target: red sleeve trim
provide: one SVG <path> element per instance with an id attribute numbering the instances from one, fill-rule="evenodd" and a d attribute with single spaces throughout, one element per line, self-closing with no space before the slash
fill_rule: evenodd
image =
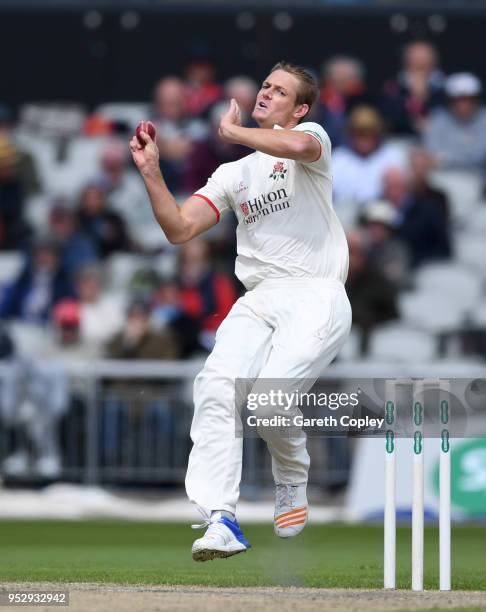
<path id="1" fill-rule="evenodd" d="M 214 203 L 208 198 L 205 196 L 201 194 L 196 193 L 192 195 L 195 197 L 198 197 L 202 199 L 208 203 L 214 211 L 216 215 L 218 223 L 220 219 L 220 213 L 218 209 Z"/>

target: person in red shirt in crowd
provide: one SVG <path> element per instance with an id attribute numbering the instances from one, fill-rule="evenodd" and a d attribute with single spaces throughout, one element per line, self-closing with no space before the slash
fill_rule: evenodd
<path id="1" fill-rule="evenodd" d="M 229 312 L 237 298 L 235 287 L 231 279 L 225 274 L 214 270 L 210 259 L 209 244 L 201 239 L 195 239 L 182 245 L 179 262 L 179 276 L 181 283 L 180 299 L 182 308 L 188 317 L 199 322 L 198 328 L 199 332 L 197 340 L 201 349 L 211 350 L 213 346 L 217 328 Z"/>
<path id="2" fill-rule="evenodd" d="M 185 79 L 187 83 L 186 104 L 186 109 L 191 116 L 205 116 L 212 105 L 223 98 L 224 92 L 222 85 L 218 84 L 215 79 L 216 75 L 216 71 L 214 63 L 209 57 L 203 56 L 199 56 L 191 59 L 185 66 Z"/>

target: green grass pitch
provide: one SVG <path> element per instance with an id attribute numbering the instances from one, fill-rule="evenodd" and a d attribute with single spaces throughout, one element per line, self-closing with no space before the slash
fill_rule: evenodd
<path id="1" fill-rule="evenodd" d="M 0 521 L 0 582 L 26 581 L 91 582 L 129 584 L 165 584 L 221 586 L 265 586 L 272 585 L 322 587 L 382 588 L 383 566 L 383 527 L 339 524 L 308 526 L 302 535 L 292 540 L 281 540 L 275 536 L 271 525 L 245 525 L 245 533 L 253 547 L 250 551 L 226 560 L 198 563 L 191 561 L 190 552 L 191 542 L 202 533 L 182 524 L 150 523 L 137 523 L 117 521 Z M 486 586 L 485 556 L 486 552 L 486 526 L 458 526 L 453 528 L 453 589 L 484 590 Z M 438 589 L 438 529 L 426 526 L 425 541 L 425 588 Z M 410 588 L 410 528 L 400 527 L 397 534 L 397 587 Z"/>

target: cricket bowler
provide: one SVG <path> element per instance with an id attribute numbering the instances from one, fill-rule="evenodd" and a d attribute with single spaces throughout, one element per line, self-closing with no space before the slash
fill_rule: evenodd
<path id="1" fill-rule="evenodd" d="M 321 125 L 304 121 L 318 95 L 317 83 L 305 69 L 286 62 L 274 65 L 258 92 L 252 116 L 259 128 L 241 127 L 239 107 L 234 99 L 220 121 L 219 135 L 222 140 L 247 146 L 255 152 L 237 161 L 221 165 L 201 188 L 179 207 L 161 175 L 158 150 L 155 141 L 144 131 L 129 142 L 133 158 L 143 178 L 156 219 L 172 244 L 185 243 L 218 223 L 222 215 L 232 211 L 237 217 L 237 254 L 235 273 L 247 291 L 235 304 L 217 331 L 215 346 L 193 384 L 195 410 L 191 429 L 192 447 L 186 478 L 187 495 L 205 517 L 206 534 L 194 542 L 191 554 L 196 562 L 228 557 L 247 550 L 250 546 L 235 517 L 241 479 L 243 438 L 235 436 L 235 379 L 316 379 L 333 359 L 346 340 L 351 324 L 351 308 L 344 288 L 348 267 L 348 249 L 344 232 L 332 206 L 331 147 L 329 138 Z M 306 525 L 308 513 L 306 490 L 310 462 L 305 437 L 275 436 L 271 429 L 261 427 L 258 432 L 265 440 L 272 457 L 272 469 L 275 482 L 274 530 L 282 538 L 297 536 Z"/>

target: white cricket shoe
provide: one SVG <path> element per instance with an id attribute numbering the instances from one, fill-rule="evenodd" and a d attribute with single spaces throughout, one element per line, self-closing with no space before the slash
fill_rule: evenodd
<path id="1" fill-rule="evenodd" d="M 308 514 L 308 504 L 306 494 L 306 483 L 295 485 L 275 484 L 275 502 L 274 525 L 274 530 L 277 535 L 282 538 L 287 538 L 296 536 L 303 530 L 307 522 Z"/>
<path id="2" fill-rule="evenodd" d="M 224 516 L 215 516 L 212 521 L 207 521 L 201 525 L 193 526 L 193 528 L 200 528 L 208 526 L 205 535 L 194 542 L 192 548 L 192 557 L 194 561 L 203 561 L 212 560 L 218 558 L 226 558 L 248 550 L 251 546 L 245 537 L 236 519 L 234 521 Z"/>

